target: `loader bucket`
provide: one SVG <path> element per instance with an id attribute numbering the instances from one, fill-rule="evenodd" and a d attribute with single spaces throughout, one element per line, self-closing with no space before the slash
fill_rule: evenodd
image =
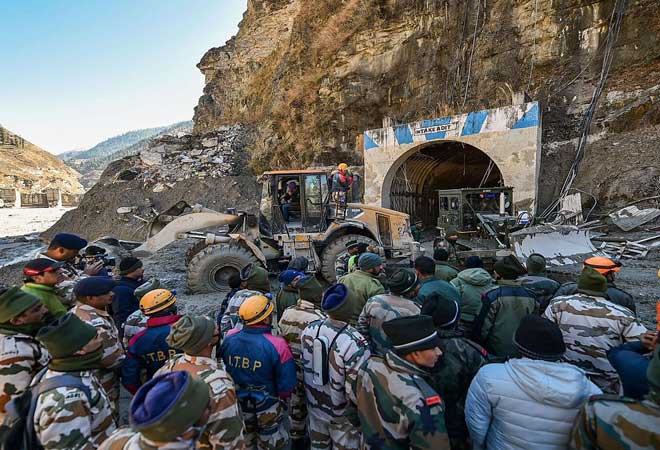
<path id="1" fill-rule="evenodd" d="M 210 227 L 238 223 L 242 218 L 239 216 L 214 212 L 199 212 L 185 215 L 177 218 L 168 224 L 161 230 L 132 252 L 136 257 L 148 257 L 177 239 L 177 234 L 199 230 Z"/>
<path id="2" fill-rule="evenodd" d="M 593 254 L 597 251 L 591 242 L 588 230 L 580 229 L 574 226 L 562 225 L 540 225 L 523 229 L 510 234 L 510 239 L 513 251 L 519 258 L 525 259 L 533 253 L 538 253 L 544 256 L 550 265 L 563 265 L 576 263 L 583 259 L 585 255 Z"/>

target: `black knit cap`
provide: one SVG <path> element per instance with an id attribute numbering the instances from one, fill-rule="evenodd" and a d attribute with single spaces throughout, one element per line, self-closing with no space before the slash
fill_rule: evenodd
<path id="1" fill-rule="evenodd" d="M 532 359 L 550 361 L 557 361 L 561 359 L 566 351 L 566 347 L 564 342 L 562 333 L 557 324 L 540 316 L 529 314 L 522 319 L 513 339 L 515 345 L 522 356 Z"/>
<path id="2" fill-rule="evenodd" d="M 439 347 L 440 343 L 432 318 L 426 315 L 420 315 L 418 316 L 410 316 L 393 319 L 383 323 L 383 330 L 392 344 L 395 351 L 400 354 L 405 354 Z"/>
<path id="3" fill-rule="evenodd" d="M 421 314 L 431 316 L 437 329 L 453 329 L 457 327 L 460 316 L 460 306 L 455 300 L 443 298 L 436 293 L 432 293 L 425 300 L 421 310 Z"/>
<path id="4" fill-rule="evenodd" d="M 135 257 L 127 257 L 122 259 L 118 267 L 120 275 L 125 275 L 133 272 L 144 266 L 143 265 L 142 261 Z"/>

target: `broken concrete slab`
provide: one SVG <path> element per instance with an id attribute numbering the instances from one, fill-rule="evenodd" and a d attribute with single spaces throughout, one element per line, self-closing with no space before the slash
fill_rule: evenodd
<path id="1" fill-rule="evenodd" d="M 654 208 L 649 208 L 640 210 L 637 206 L 633 205 L 621 209 L 609 215 L 615 225 L 624 231 L 630 231 L 642 225 L 651 221 L 660 216 L 660 209 Z"/>
<path id="2" fill-rule="evenodd" d="M 163 160 L 162 156 L 160 153 L 149 150 L 144 150 L 140 152 L 140 158 L 143 163 L 148 166 L 153 166 L 162 164 Z"/>
<path id="3" fill-rule="evenodd" d="M 577 260 L 577 256 L 596 253 L 596 249 L 591 242 L 589 230 L 581 229 L 575 226 L 565 225 L 540 225 L 520 230 L 510 234 L 510 238 L 514 253 L 520 258 L 525 259 L 533 253 L 538 253 L 544 256 L 551 265 L 574 264 Z"/>

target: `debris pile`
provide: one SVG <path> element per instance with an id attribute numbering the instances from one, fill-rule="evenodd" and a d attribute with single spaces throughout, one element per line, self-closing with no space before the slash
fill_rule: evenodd
<path id="1" fill-rule="evenodd" d="M 145 187 L 149 186 L 152 192 L 162 192 L 173 187 L 176 183 L 193 178 L 200 179 L 239 175 L 243 172 L 247 161 L 246 140 L 248 133 L 245 126 L 240 124 L 229 126 L 224 126 L 202 136 L 198 136 L 187 134 L 167 135 L 154 140 L 148 148 L 141 151 L 137 161 L 138 166 L 128 169 L 117 174 L 116 181 L 126 181 L 134 179 L 140 179 L 144 181 Z"/>

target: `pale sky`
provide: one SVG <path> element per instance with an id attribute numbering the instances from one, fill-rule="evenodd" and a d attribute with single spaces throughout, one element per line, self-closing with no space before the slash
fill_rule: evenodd
<path id="1" fill-rule="evenodd" d="M 0 0 L 0 125 L 53 153 L 90 147 L 107 138 L 136 129 L 160 126 L 192 119 L 193 109 L 203 91 L 203 76 L 195 66 L 208 49 L 222 45 L 235 34 L 248 0 Z"/>

